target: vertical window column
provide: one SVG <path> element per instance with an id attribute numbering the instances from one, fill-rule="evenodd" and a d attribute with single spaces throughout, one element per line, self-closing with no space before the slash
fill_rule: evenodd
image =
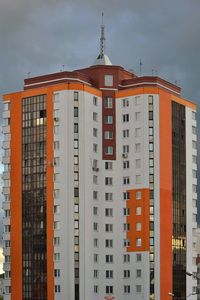
<path id="1" fill-rule="evenodd" d="M 74 288 L 75 296 L 75 300 L 79 300 L 79 286 L 80 282 L 79 275 L 79 94 L 75 90 L 74 95 L 74 121 L 73 119 L 74 125 L 74 177 L 74 276 L 75 276 L 74 280 L 75 284 Z"/>
<path id="2" fill-rule="evenodd" d="M 155 273 L 154 266 L 155 262 L 154 257 L 154 250 L 155 252 L 154 245 L 154 123 L 153 100 L 153 96 L 149 94 L 148 101 L 148 110 L 149 118 L 148 116 L 149 122 L 149 179 L 150 199 L 150 205 L 149 209 L 150 217 L 150 222 L 149 226 L 150 230 L 150 238 L 149 242 L 150 246 L 150 259 L 149 257 L 150 263 L 150 299 L 153 300 L 155 299 L 155 295 L 154 289 L 155 291 L 154 280 L 154 271 Z"/>

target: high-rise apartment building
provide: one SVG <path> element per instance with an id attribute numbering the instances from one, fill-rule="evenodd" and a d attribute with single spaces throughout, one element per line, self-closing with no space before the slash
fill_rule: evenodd
<path id="1" fill-rule="evenodd" d="M 150 76 L 137 76 L 119 66 L 113 66 L 104 52 L 104 34 L 102 25 L 101 50 L 96 62 L 90 67 L 70 72 L 63 72 L 25 79 L 23 91 L 4 95 L 3 100 L 3 206 L 4 212 L 3 225 L 5 285 L 4 300 L 113 300 L 161 300 L 170 299 L 170 293 L 175 294 L 174 299 L 185 299 L 193 290 L 196 284 L 192 277 L 186 277 L 186 271 L 196 272 L 196 258 L 194 233 L 196 226 L 197 147 L 196 126 L 196 104 L 182 98 L 180 88 L 158 77 Z"/>

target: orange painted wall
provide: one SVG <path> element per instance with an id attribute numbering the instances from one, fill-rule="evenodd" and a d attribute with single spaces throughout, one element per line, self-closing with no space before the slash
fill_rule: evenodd
<path id="1" fill-rule="evenodd" d="M 11 231 L 10 235 L 11 241 L 11 275 L 12 273 L 11 282 L 12 289 L 11 294 L 11 300 L 22 299 L 22 133 L 22 110 L 21 95 L 19 92 L 16 96 L 11 99 L 10 113 L 11 119 L 10 129 L 11 135 L 10 147 L 11 151 L 10 159 L 11 167 L 10 175 L 11 181 L 10 195 L 11 199 L 10 207 L 11 211 L 11 215 L 10 219 L 11 225 Z"/>
<path id="2" fill-rule="evenodd" d="M 130 197 L 128 201 L 127 199 L 127 203 L 126 207 L 130 209 L 130 215 L 126 217 L 126 222 L 130 224 L 130 231 L 127 231 L 127 237 L 130 241 L 130 247 L 127 247 L 127 251 L 130 252 L 145 251 L 149 251 L 149 190 L 147 189 L 139 189 L 135 190 L 128 190 Z M 137 237 L 142 239 L 142 243 L 141 247 L 136 246 L 136 241 Z M 136 200 L 136 193 L 137 191 L 141 191 L 142 195 L 141 199 L 140 200 Z M 139 222 L 143 225 L 142 226 L 141 231 L 136 231 L 136 223 Z M 141 215 L 136 215 L 136 207 L 141 207 L 141 211 L 142 211 Z"/>
<path id="3" fill-rule="evenodd" d="M 114 97 L 119 98 L 128 97 L 141 94 L 166 94 L 170 95 L 171 99 L 172 100 L 178 103 L 195 110 L 197 108 L 196 104 L 180 97 L 174 95 L 167 92 L 163 89 L 156 87 L 151 86 L 153 87 L 148 87 L 132 88 L 116 92 L 116 96 Z"/>
<path id="4" fill-rule="evenodd" d="M 171 98 L 170 94 L 160 90 L 160 299 L 168 299 L 168 292 L 172 290 L 172 129 Z"/>

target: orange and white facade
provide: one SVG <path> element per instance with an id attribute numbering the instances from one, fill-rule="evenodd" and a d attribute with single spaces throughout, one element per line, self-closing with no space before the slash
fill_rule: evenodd
<path id="1" fill-rule="evenodd" d="M 170 299 L 169 292 L 175 294 L 174 299 L 182 299 L 192 292 L 195 281 L 186 277 L 185 271 L 196 272 L 195 232 L 197 211 L 196 204 L 197 197 L 196 160 L 196 105 L 182 98 L 180 88 L 158 77 L 138 77 L 118 66 L 112 66 L 107 57 L 100 57 L 94 66 L 71 72 L 63 72 L 26 79 L 23 91 L 5 95 L 3 99 L 3 157 L 4 171 L 3 176 L 4 242 L 5 300 L 64 300 L 94 300 L 113 299 L 117 300 Z"/>

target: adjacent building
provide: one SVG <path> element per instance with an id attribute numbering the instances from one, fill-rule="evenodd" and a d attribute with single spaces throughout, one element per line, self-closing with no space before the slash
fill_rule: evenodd
<path id="1" fill-rule="evenodd" d="M 196 124 L 196 105 L 181 97 L 181 89 L 173 84 L 154 76 L 137 76 L 119 66 L 114 66 L 104 52 L 104 27 L 102 26 L 100 55 L 91 67 L 70 72 L 65 71 L 57 73 L 25 79 L 23 91 L 8 94 L 3 96 L 3 159 L 4 169 L 3 176 L 4 242 L 5 300 L 54 300 L 113 300 L 171 299 L 169 293 L 174 293 L 174 299 L 183 299 L 194 290 L 196 283 L 192 278 L 186 275 L 186 271 L 196 272 L 196 239 L 194 235 L 196 225 L 197 147 Z M 191 295 L 191 299 L 195 299 L 196 295 Z"/>

